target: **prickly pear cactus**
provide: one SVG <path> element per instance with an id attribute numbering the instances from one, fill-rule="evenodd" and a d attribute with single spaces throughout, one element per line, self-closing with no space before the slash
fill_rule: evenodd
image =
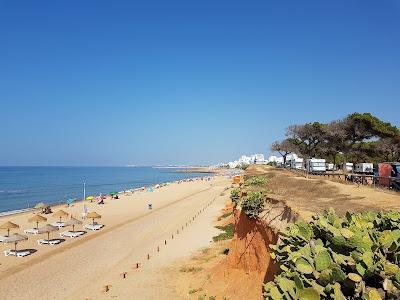
<path id="1" fill-rule="evenodd" d="M 365 212 L 356 214 L 348 213 L 344 218 L 338 217 L 334 211 L 331 209 L 322 214 L 314 216 L 311 222 L 298 221 L 281 232 L 278 245 L 271 245 L 271 257 L 279 264 L 280 272 L 273 281 L 264 284 L 264 298 L 270 299 L 400 299 L 400 213 L 395 211 L 387 212 Z"/>

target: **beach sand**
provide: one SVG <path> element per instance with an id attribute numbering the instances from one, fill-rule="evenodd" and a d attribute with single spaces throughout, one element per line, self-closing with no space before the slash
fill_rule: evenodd
<path id="1" fill-rule="evenodd" d="M 37 249 L 38 251 L 27 257 L 21 258 L 0 256 L 0 279 L 1 299 L 96 299 L 116 297 L 120 299 L 157 299 L 161 291 L 164 299 L 177 299 L 172 289 L 168 289 L 168 282 L 157 282 L 157 270 L 171 263 L 177 258 L 188 255 L 209 243 L 216 230 L 211 224 L 226 199 L 221 193 L 230 185 L 230 180 L 217 175 L 214 180 L 176 183 L 155 190 L 151 193 L 138 192 L 133 195 L 123 195 L 117 200 L 107 199 L 104 205 L 86 202 L 89 210 L 97 212 L 103 216 L 98 222 L 107 226 L 97 232 L 89 232 L 79 239 L 69 239 L 57 246 L 37 245 L 36 240 L 46 235 L 29 235 L 29 240 L 18 245 L 18 249 Z M 20 229 L 11 232 L 21 232 L 27 228 L 31 228 L 34 224 L 26 222 L 33 213 L 24 213 L 1 218 L 0 223 L 8 220 L 20 225 Z M 61 208 L 80 220 L 84 204 L 78 203 L 71 207 Z M 101 291 L 105 285 L 111 285 L 110 291 L 106 293 Z M 47 214 L 48 224 L 58 220 Z M 13 245 L 2 244 L 2 250 L 11 249 Z M 59 232 L 53 232 L 49 238 L 59 237 Z M 153 210 L 147 210 L 147 203 L 153 203 Z M 140 268 L 136 269 L 136 262 L 140 262 Z M 125 280 L 120 274 L 127 272 Z M 79 230 L 83 227 L 79 226 L 74 230 Z M 146 260 L 149 253 L 151 260 Z"/>

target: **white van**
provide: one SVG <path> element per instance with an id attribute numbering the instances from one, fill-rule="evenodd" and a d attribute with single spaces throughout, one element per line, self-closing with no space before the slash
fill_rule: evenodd
<path id="1" fill-rule="evenodd" d="M 326 171 L 326 163 L 325 159 L 313 158 L 309 159 L 306 159 L 306 165 L 305 163 L 306 170 L 307 172 L 312 173 L 325 173 Z"/>
<path id="2" fill-rule="evenodd" d="M 292 159 L 290 162 L 290 168 L 293 169 L 302 170 L 303 168 L 303 158 L 297 158 L 299 157 Z"/>
<path id="3" fill-rule="evenodd" d="M 372 174 L 373 172 L 373 163 L 357 163 L 355 166 L 354 170 L 356 174 L 357 173 Z"/>

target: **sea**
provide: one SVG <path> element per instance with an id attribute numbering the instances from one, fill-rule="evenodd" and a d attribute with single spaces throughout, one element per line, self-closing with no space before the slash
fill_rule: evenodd
<path id="1" fill-rule="evenodd" d="M 41 202 L 48 204 L 55 204 L 65 202 L 69 199 L 73 198 L 82 199 L 85 185 L 85 196 L 96 195 L 122 191 L 135 188 L 196 177 L 210 175 L 203 173 L 198 173 L 176 172 L 181 169 L 171 168 L 137 167 L 0 167 L 0 213 L 30 208 Z"/>

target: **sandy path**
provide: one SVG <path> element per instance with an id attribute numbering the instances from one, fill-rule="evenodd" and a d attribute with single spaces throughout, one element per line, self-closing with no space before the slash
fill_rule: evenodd
<path id="1" fill-rule="evenodd" d="M 181 238 L 178 234 L 172 242 L 170 235 L 179 229 L 211 200 L 218 197 L 227 184 L 227 180 L 219 179 L 212 184 L 204 182 L 196 182 L 188 183 L 146 196 L 146 198 L 157 197 L 159 205 L 150 214 L 145 208 L 145 200 L 139 197 L 134 204 L 112 203 L 114 209 L 108 208 L 110 221 L 113 225 L 102 232 L 90 234 L 79 241 L 67 241 L 71 243 L 55 248 L 47 247 L 38 258 L 21 259 L 11 258 L 6 261 L 11 267 L 2 273 L 0 284 L 1 299 L 63 299 L 67 298 L 76 299 L 97 299 L 101 296 L 100 289 L 106 284 L 120 280 L 120 273 L 124 271 L 133 272 L 132 267 L 138 262 L 146 262 L 148 252 L 153 257 L 158 245 L 165 247 L 162 252 L 165 257 L 158 262 L 162 265 L 167 262 L 175 256 L 179 256 L 193 248 L 204 244 L 204 240 L 197 241 L 197 235 L 202 236 L 201 230 L 194 235 L 184 243 L 192 245 L 188 247 L 173 247 L 173 243 Z M 201 218 L 199 216 L 194 223 L 188 226 L 188 230 L 192 226 Z M 204 232 L 207 240 L 210 229 Z M 162 245 L 167 238 L 168 246 Z M 185 229 L 181 236 L 184 242 Z M 150 261 L 155 265 L 156 259 Z M 149 266 L 143 265 L 143 270 Z M 120 299 L 135 299 L 130 297 Z"/>
<path id="2" fill-rule="evenodd" d="M 167 244 L 165 247 L 163 237 L 156 237 L 152 234 L 158 231 L 161 224 L 154 224 L 143 234 L 150 234 L 144 237 L 143 241 L 147 240 L 146 246 L 139 249 L 147 248 L 150 255 L 150 260 L 142 256 L 142 263 L 139 269 L 135 269 L 135 263 L 134 256 L 127 257 L 105 274 L 101 274 L 98 278 L 98 282 L 93 282 L 71 295 L 70 299 L 78 299 L 81 295 L 85 295 L 84 299 L 161 299 L 185 299 L 176 293 L 176 281 L 173 274 L 169 274 L 165 273 L 165 267 L 174 265 L 176 262 L 188 257 L 196 251 L 210 245 L 213 236 L 217 235 L 220 231 L 214 227 L 216 218 L 220 213 L 228 196 L 216 196 L 210 206 L 201 213 L 186 227 L 176 235 L 175 226 L 169 226 L 174 233 L 174 240 L 169 234 L 167 238 Z M 188 219 L 172 216 L 175 220 L 174 225 L 185 222 Z M 104 284 L 109 284 L 112 286 L 109 292 L 105 293 L 101 291 Z M 126 278 L 122 279 L 121 273 L 128 272 Z M 157 252 L 157 246 L 160 246 L 160 252 Z"/>

